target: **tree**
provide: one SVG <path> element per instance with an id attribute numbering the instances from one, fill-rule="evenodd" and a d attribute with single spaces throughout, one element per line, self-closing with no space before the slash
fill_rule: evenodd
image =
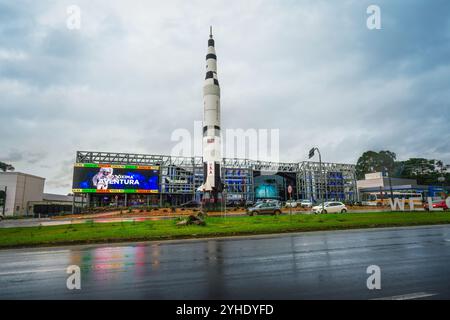
<path id="1" fill-rule="evenodd" d="M 10 164 L 8 164 L 0 161 L 0 170 L 4 172 L 9 171 L 13 171 L 16 169 Z"/>
<path id="2" fill-rule="evenodd" d="M 385 151 L 381 151 L 378 153 L 380 166 L 381 171 L 387 170 L 391 175 L 394 170 L 395 166 L 396 154 L 393 152 L 387 150 Z"/>
<path id="3" fill-rule="evenodd" d="M 411 158 L 401 163 L 401 170 L 399 170 L 398 176 L 402 178 L 417 179 L 418 184 L 429 185 L 436 185 L 443 184 L 439 180 L 440 177 L 442 177 L 446 180 L 443 181 L 449 181 L 450 175 L 447 171 L 448 166 L 446 165 L 440 160 L 420 158 Z"/>
<path id="4" fill-rule="evenodd" d="M 393 152 L 387 150 L 385 151 L 376 152 L 374 151 L 368 151 L 364 152 L 358 160 L 356 166 L 356 174 L 358 179 L 364 179 L 364 174 L 369 173 L 388 171 L 390 173 L 394 172 L 395 164 L 396 154 Z"/>

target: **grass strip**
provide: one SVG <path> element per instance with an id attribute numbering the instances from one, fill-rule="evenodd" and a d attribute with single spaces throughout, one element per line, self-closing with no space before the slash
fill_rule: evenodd
<path id="1" fill-rule="evenodd" d="M 61 245 L 137 241 L 160 240 L 211 237 L 245 235 L 266 234 L 292 232 L 365 228 L 445 224 L 450 223 L 450 213 L 442 212 L 377 212 L 375 213 L 357 213 L 314 215 L 295 215 L 240 217 L 208 217 L 206 220 L 207 226 L 177 226 L 175 220 L 162 220 L 156 221 L 95 223 L 91 221 L 86 223 L 55 226 L 8 228 L 0 228 L 0 248 Z"/>

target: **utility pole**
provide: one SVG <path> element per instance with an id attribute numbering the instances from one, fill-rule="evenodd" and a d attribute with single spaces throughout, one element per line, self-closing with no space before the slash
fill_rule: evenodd
<path id="1" fill-rule="evenodd" d="M 315 155 L 315 151 L 317 151 L 319 156 L 319 176 L 321 181 L 322 179 L 322 166 L 321 155 L 320 151 L 318 147 L 313 147 L 309 152 L 309 159 L 310 159 Z M 323 192 L 320 192 L 320 197 L 322 201 L 322 213 L 324 210 L 324 205 Z"/>
<path id="2" fill-rule="evenodd" d="M 228 186 L 227 183 L 224 183 L 224 189 L 223 191 L 224 197 L 223 201 L 224 205 L 224 215 L 226 219 L 227 213 L 227 206 L 226 208 L 227 202 L 227 190 Z"/>
<path id="3" fill-rule="evenodd" d="M 388 167 L 384 167 L 384 173 L 388 175 L 389 186 L 390 190 L 390 197 L 393 204 L 394 202 L 393 192 L 391 176 L 388 169 L 386 168 Z"/>

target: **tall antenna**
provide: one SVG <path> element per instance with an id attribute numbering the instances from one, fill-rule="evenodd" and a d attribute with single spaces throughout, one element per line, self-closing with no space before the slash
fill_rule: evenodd
<path id="1" fill-rule="evenodd" d="M 212 26 L 210 26 L 210 38 L 213 38 L 212 30 Z"/>

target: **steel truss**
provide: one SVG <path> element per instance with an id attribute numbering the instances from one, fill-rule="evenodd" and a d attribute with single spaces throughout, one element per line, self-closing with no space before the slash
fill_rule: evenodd
<path id="1" fill-rule="evenodd" d="M 237 199 L 254 200 L 253 176 L 255 171 L 263 171 L 267 173 L 295 173 L 297 184 L 297 199 L 303 199 L 318 200 L 322 199 L 346 201 L 356 201 L 358 197 L 356 186 L 355 164 L 323 163 L 321 167 L 318 162 L 305 161 L 297 163 L 290 163 L 224 158 L 222 162 L 222 176 L 227 188 L 227 197 Z M 76 154 L 76 163 L 81 163 L 147 165 L 155 165 L 160 166 L 160 177 L 161 195 L 192 195 L 192 199 L 196 198 L 196 191 L 203 181 L 203 157 L 189 157 L 105 152 L 79 151 Z"/>

